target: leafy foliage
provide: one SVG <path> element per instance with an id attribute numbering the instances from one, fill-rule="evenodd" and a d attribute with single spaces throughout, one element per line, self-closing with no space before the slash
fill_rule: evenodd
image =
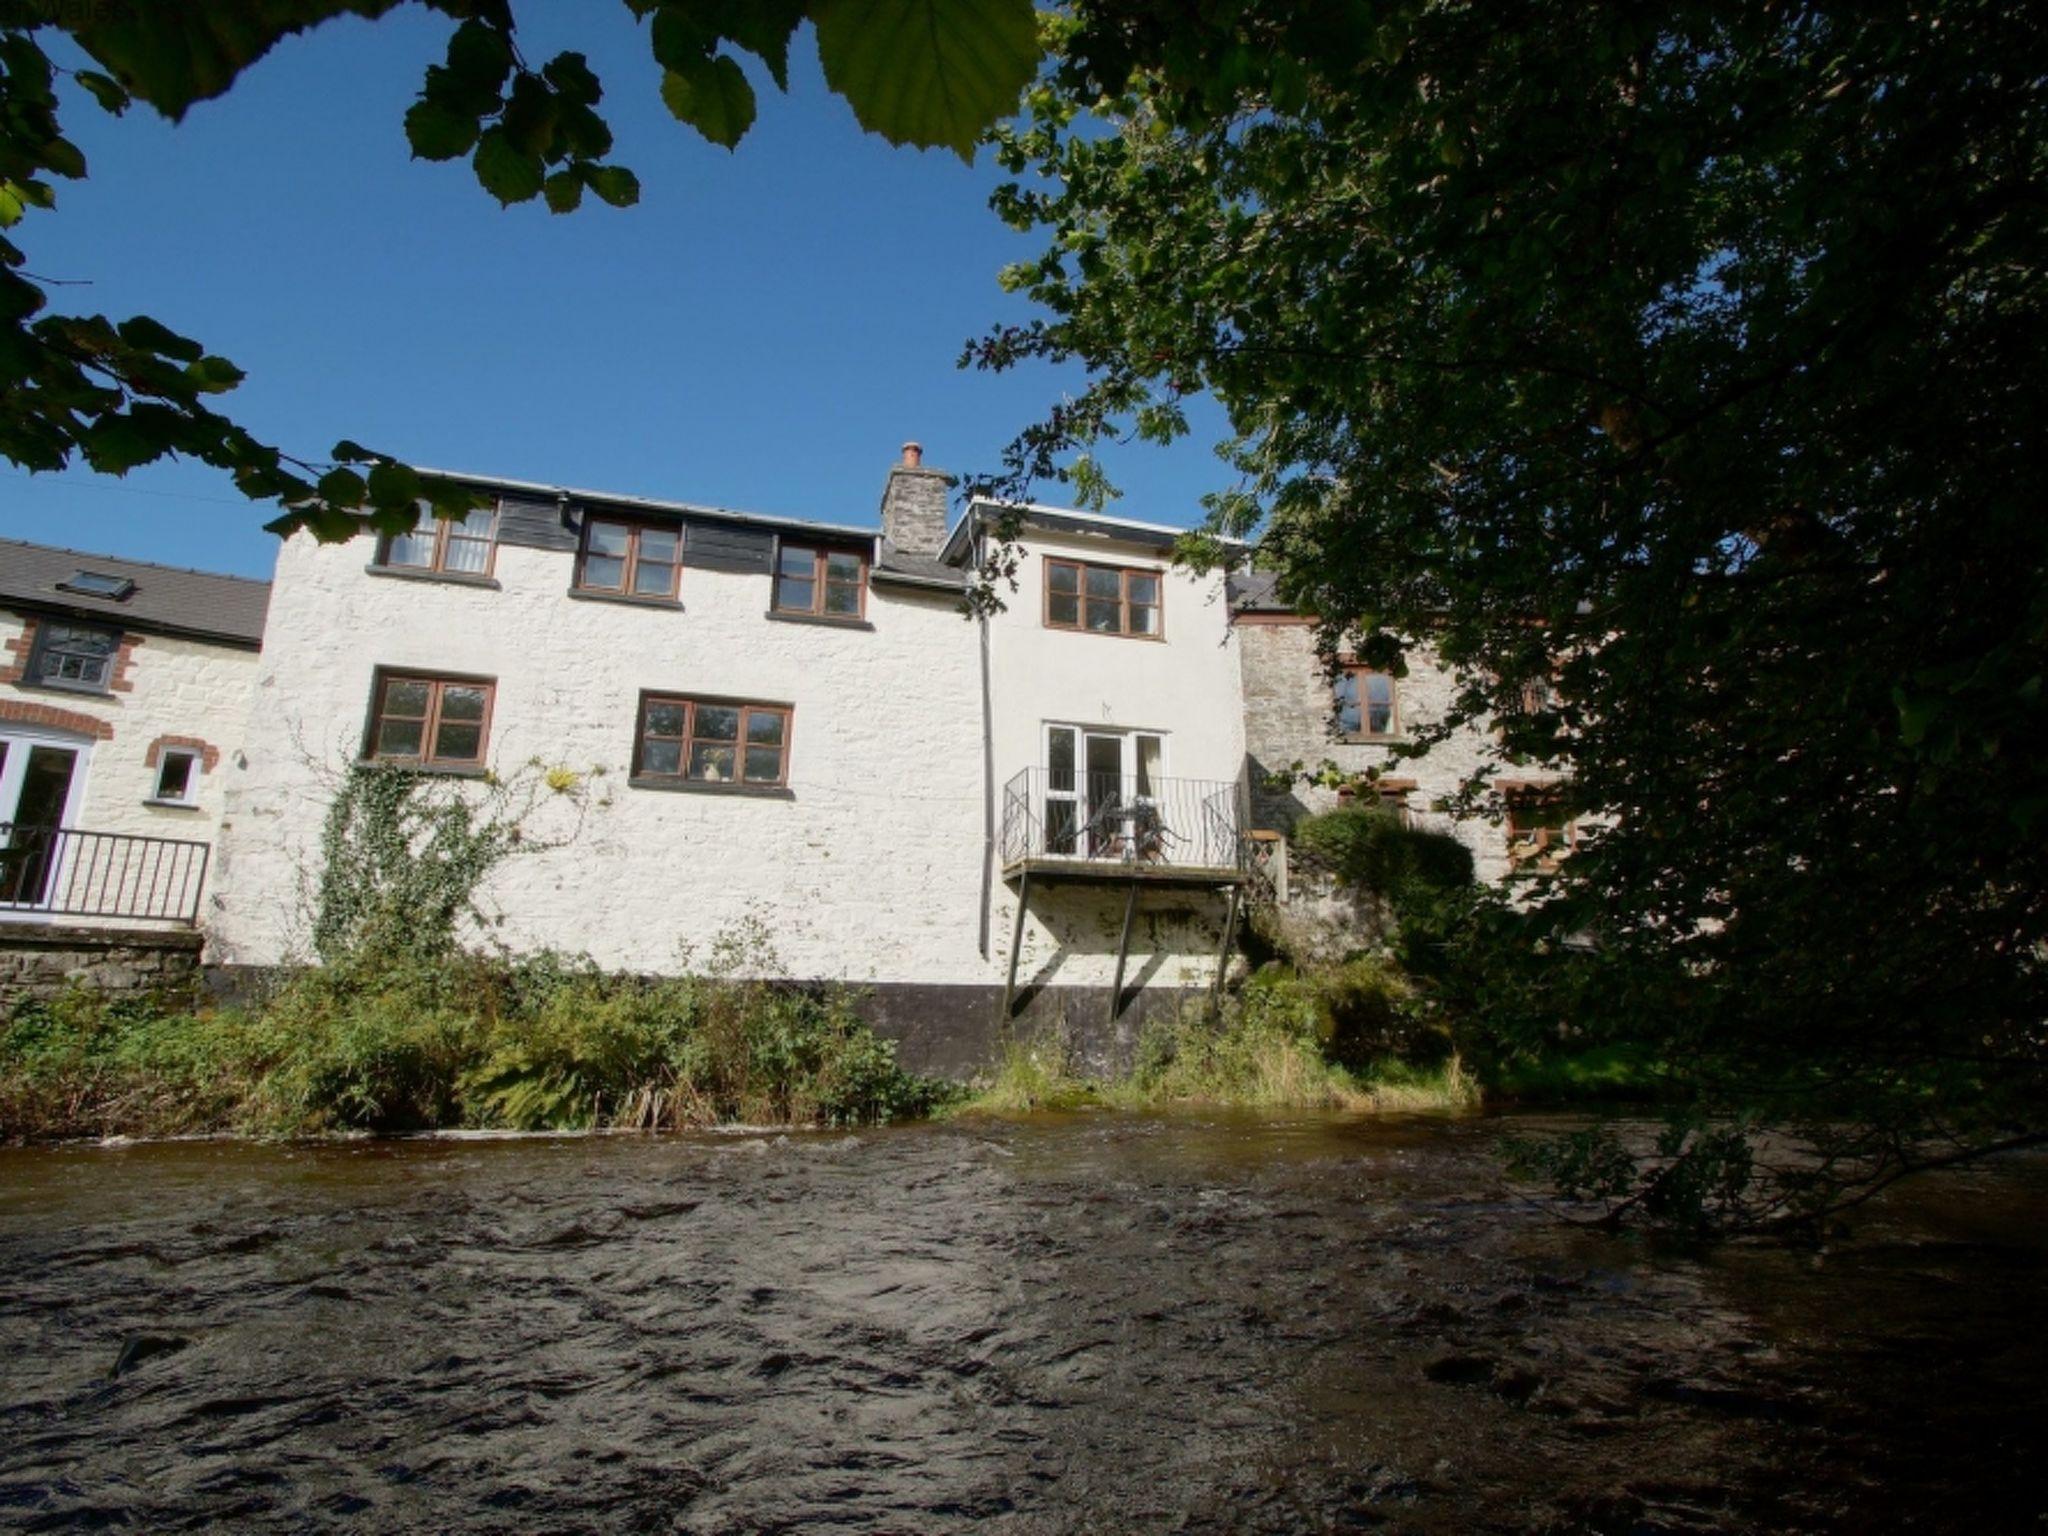
<path id="1" fill-rule="evenodd" d="M 1528 900 L 1475 921 L 1465 986 L 1476 1019 L 1511 1050 L 1641 1044 L 1687 1086 L 1698 1114 L 1786 1126 L 1838 1188 L 1885 1179 L 1942 1147 L 2000 1147 L 2044 1132 L 2048 1001 L 2048 532 L 2035 487 L 2044 399 L 2048 37 L 2020 9 L 1988 0 L 1755 7 L 1695 0 L 1614 9 L 1543 0 L 1505 14 L 1412 1 L 1372 6 L 1076 4 L 1026 124 L 996 134 L 1011 182 L 995 205 L 1044 251 L 1006 276 L 1046 317 L 989 334 L 968 353 L 981 366 L 1081 362 L 1091 385 L 1017 440 L 999 494 L 1081 465 L 1084 496 L 1108 490 L 1091 452 L 1106 436 L 1178 437 L 1188 395 L 1211 391 L 1230 414 L 1235 485 L 1210 500 L 1214 531 L 1259 536 L 1286 596 L 1319 619 L 1322 643 L 1394 654 L 1423 636 L 1461 680 L 1459 699 L 1419 744 L 1474 726 L 1498 743 L 1481 775 L 1527 758 L 1569 765 L 1568 809 L 1607 819 Z"/>
<path id="2" fill-rule="evenodd" d="M 295 456 L 257 439 L 210 402 L 242 381 L 241 370 L 154 319 L 48 314 L 49 296 L 10 236 L 0 236 L 0 455 L 33 472 L 80 462 L 116 476 L 171 455 L 191 457 L 226 472 L 246 496 L 280 505 L 273 531 L 307 528 L 324 541 L 350 538 L 367 522 L 379 532 L 405 532 L 422 513 L 457 518 L 479 503 L 471 491 L 344 440 L 323 460 Z M 626 0 L 663 70 L 661 96 L 675 116 L 714 143 L 734 148 L 756 119 L 755 95 L 736 56 L 754 56 L 785 89 L 789 46 L 802 21 L 814 17 L 829 82 L 849 98 L 862 125 L 896 143 L 948 147 L 967 158 L 983 128 L 1012 109 L 1041 57 L 1028 0 Z M 42 4 L 8 0 L 0 6 L 0 231 L 57 205 L 56 181 L 85 178 L 86 161 L 58 124 L 57 67 L 41 39 L 59 29 L 100 68 L 63 69 L 103 110 L 118 117 L 138 101 L 176 122 L 196 103 L 221 95 L 280 40 L 340 16 L 382 17 L 396 0 L 207 0 L 207 4 Z M 604 88 L 580 51 L 532 64 L 521 54 L 510 0 L 422 0 L 454 22 L 443 61 L 429 66 L 403 127 L 414 156 L 439 162 L 467 158 L 478 184 L 504 206 L 540 200 L 554 214 L 577 210 L 587 192 L 616 209 L 633 206 L 641 191 L 633 171 L 609 159 L 614 135 L 599 110 Z"/>

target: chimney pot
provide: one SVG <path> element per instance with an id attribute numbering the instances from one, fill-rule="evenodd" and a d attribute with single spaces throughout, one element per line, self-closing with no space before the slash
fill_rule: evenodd
<path id="1" fill-rule="evenodd" d="M 902 449 L 903 465 L 914 468 L 921 466 L 922 452 L 921 444 L 914 441 L 904 442 Z"/>

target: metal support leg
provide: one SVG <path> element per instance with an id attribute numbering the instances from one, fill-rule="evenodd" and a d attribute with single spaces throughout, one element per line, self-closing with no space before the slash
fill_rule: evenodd
<path id="1" fill-rule="evenodd" d="M 1233 884 L 1230 890 L 1230 898 L 1222 941 L 1218 954 L 1216 973 L 1212 989 L 1212 1009 L 1220 1013 L 1221 999 L 1238 915 L 1242 886 Z"/>
<path id="2" fill-rule="evenodd" d="M 1130 941 L 1139 891 L 1139 883 L 1134 880 L 1129 887 L 1119 943 L 1109 1009 L 1109 1021 L 1113 1026 L 1122 1010 L 1123 986 Z"/>
<path id="3" fill-rule="evenodd" d="M 1002 1021 L 1006 1026 L 1011 1018 L 1030 881 L 1030 873 L 1027 867 L 1021 876 L 1018 893 L 1016 913 L 1008 964 L 1008 972 L 1002 1008 Z"/>

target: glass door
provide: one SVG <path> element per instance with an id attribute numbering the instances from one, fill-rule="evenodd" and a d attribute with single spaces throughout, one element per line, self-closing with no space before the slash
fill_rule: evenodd
<path id="1" fill-rule="evenodd" d="M 0 910 L 32 910 L 47 905 L 57 884 L 64 853 L 62 831 L 75 809 L 84 749 L 59 742 L 12 734 L 0 737 Z"/>
<path id="2" fill-rule="evenodd" d="M 1085 770 L 1085 797 L 1083 825 L 1086 830 L 1086 852 L 1090 858 L 1119 857 L 1127 840 L 1130 796 L 1126 760 L 1128 737 L 1122 732 L 1084 732 Z"/>
<path id="3" fill-rule="evenodd" d="M 1046 727 L 1046 768 L 1041 812 L 1045 853 L 1088 858 L 1130 858 L 1154 861 L 1165 858 L 1166 835 L 1162 813 L 1164 737 L 1160 734 L 1053 724 Z"/>

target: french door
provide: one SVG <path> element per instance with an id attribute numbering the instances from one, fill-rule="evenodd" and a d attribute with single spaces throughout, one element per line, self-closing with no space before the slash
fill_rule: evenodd
<path id="1" fill-rule="evenodd" d="M 12 730 L 0 734 L 0 914 L 32 912 L 46 905 L 60 878 L 63 849 L 58 830 L 73 824 L 82 791 L 87 745 L 51 734 Z"/>
<path id="2" fill-rule="evenodd" d="M 1165 739 L 1158 733 L 1051 724 L 1046 727 L 1046 776 L 1042 815 L 1047 853 L 1088 858 L 1163 858 L 1158 809 Z"/>

